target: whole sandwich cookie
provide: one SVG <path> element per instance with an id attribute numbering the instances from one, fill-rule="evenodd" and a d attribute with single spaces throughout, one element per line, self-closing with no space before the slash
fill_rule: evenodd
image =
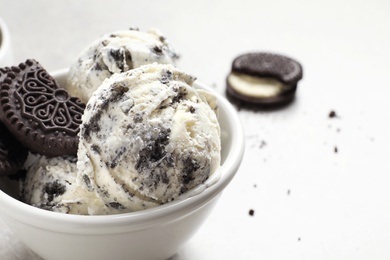
<path id="1" fill-rule="evenodd" d="M 57 83 L 37 61 L 33 60 L 28 60 L 17 67 L 10 67 L 4 79 L 1 84 L 0 97 L 0 112 L 1 120 L 11 133 L 26 147 L 32 152 L 37 153 L 51 157 L 65 155 L 76 155 L 78 146 L 78 134 L 82 116 L 85 106 L 78 98 L 71 97 L 65 89 L 59 87 Z"/>
<path id="2" fill-rule="evenodd" d="M 231 102 L 241 106 L 248 106 L 258 108 L 265 108 L 282 106 L 292 101 L 296 91 L 298 81 L 303 77 L 303 70 L 301 64 L 291 58 L 278 54 L 262 52 L 256 53 L 248 53 L 237 57 L 233 62 L 231 72 L 227 78 L 227 82 L 226 95 Z"/>

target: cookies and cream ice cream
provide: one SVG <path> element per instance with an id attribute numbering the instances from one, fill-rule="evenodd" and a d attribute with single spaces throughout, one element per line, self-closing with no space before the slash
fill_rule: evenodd
<path id="1" fill-rule="evenodd" d="M 70 214 L 87 215 L 98 214 L 88 209 L 90 205 L 99 205 L 101 209 L 105 209 L 106 207 L 100 197 L 87 191 L 84 187 L 84 183 L 80 183 L 77 179 L 78 174 L 77 163 L 77 158 L 73 156 L 47 157 L 39 154 L 29 153 L 28 157 L 23 168 L 27 171 L 25 179 L 22 183 L 20 193 L 21 200 L 26 203 L 36 207 L 55 212 Z M 106 213 L 120 213 L 113 210 Z"/>
<path id="2" fill-rule="evenodd" d="M 168 202 L 205 181 L 216 171 L 220 164 L 220 131 L 216 113 L 217 106 L 214 98 L 203 91 L 196 90 L 192 85 L 195 78 L 169 65 L 161 65 L 156 63 L 123 73 L 114 75 L 105 81 L 97 90 L 88 102 L 80 129 L 80 140 L 78 154 L 78 162 L 79 178 L 83 180 L 89 191 L 95 192 L 103 199 L 106 205 L 113 205 L 114 209 L 137 210 Z"/>
<path id="3" fill-rule="evenodd" d="M 81 214 L 110 214 L 135 211 L 153 207 L 173 200 L 202 184 L 218 171 L 220 164 L 220 154 L 221 150 L 220 129 L 217 117 L 218 108 L 216 98 L 205 91 L 193 87 L 194 77 L 170 65 L 154 63 L 124 72 L 112 75 L 95 91 L 87 103 L 80 127 L 77 161 L 60 158 L 34 160 L 36 164 L 30 165 L 25 184 L 26 201 L 34 205 L 59 212 Z M 64 187 L 62 192 L 50 192 L 58 196 L 49 195 L 46 188 L 49 182 L 51 186 Z"/>
<path id="4" fill-rule="evenodd" d="M 65 156 L 49 158 L 45 156 L 30 153 L 26 161 L 24 166 L 27 171 L 26 178 L 23 185 L 21 187 L 21 196 L 23 201 L 34 206 L 52 211 L 58 212 L 69 213 L 72 209 L 72 213 L 78 213 L 76 209 L 69 206 L 70 205 L 77 204 L 79 199 L 74 197 L 72 201 L 63 202 L 63 196 L 71 192 L 71 186 L 76 182 L 77 170 L 76 166 L 77 158 L 73 156 Z"/>
<path id="5" fill-rule="evenodd" d="M 155 62 L 165 64 L 175 64 L 178 56 L 174 49 L 164 36 L 157 30 L 150 30 L 147 32 L 143 32 L 136 29 L 131 29 L 106 34 L 96 40 L 82 52 L 71 66 L 68 77 L 67 88 L 71 95 L 79 97 L 82 101 L 86 103 L 92 94 L 105 79 L 116 73 L 124 72 L 137 67 Z"/>

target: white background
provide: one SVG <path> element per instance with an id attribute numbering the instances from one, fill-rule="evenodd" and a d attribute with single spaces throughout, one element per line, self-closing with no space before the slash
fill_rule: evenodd
<path id="1" fill-rule="evenodd" d="M 229 72 L 232 60 L 241 53 L 252 51 L 269 51 L 285 54 L 302 62 L 305 78 L 300 82 L 295 102 L 282 110 L 257 112 L 240 109 L 239 114 L 246 133 L 246 152 L 239 172 L 223 194 L 217 206 L 200 230 L 172 259 L 176 260 L 221 259 L 390 259 L 390 126 L 389 122 L 390 70 L 390 1 L 384 0 L 271 1 L 257 0 L 136 1 L 102 0 L 88 1 L 0 0 L 0 15 L 8 25 L 11 34 L 16 65 L 28 58 L 34 58 L 50 71 L 67 67 L 80 52 L 93 40 L 104 33 L 136 26 L 143 30 L 153 27 L 160 29 L 181 55 L 180 68 L 197 76 L 199 80 L 224 93 L 226 76 Z M 0 259 L 37 259 L 13 235 L 0 220 Z M 333 109 L 339 117 L 331 119 L 327 116 Z M 254 209 L 254 216 L 249 215 L 249 209 Z"/>

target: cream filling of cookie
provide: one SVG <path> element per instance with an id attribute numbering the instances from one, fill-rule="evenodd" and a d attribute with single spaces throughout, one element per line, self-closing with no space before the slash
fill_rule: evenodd
<path id="1" fill-rule="evenodd" d="M 258 98 L 264 98 L 277 96 L 279 94 L 286 88 L 285 84 L 273 78 L 269 77 L 258 77 L 247 75 L 242 73 L 232 72 L 228 77 L 228 82 L 231 87 L 237 92 L 243 95 Z"/>

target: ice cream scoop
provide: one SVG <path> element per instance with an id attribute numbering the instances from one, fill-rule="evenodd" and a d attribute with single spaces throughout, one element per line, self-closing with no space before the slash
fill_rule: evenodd
<path id="1" fill-rule="evenodd" d="M 221 146 L 219 124 L 217 118 L 217 101 L 204 90 L 198 90 L 192 87 L 195 78 L 171 66 L 154 63 L 129 71 L 111 76 L 96 91 L 88 102 L 80 129 L 80 138 L 78 154 L 78 179 L 83 181 L 88 191 L 103 199 L 105 207 L 101 213 L 101 205 L 90 205 L 90 211 L 97 214 L 110 212 L 111 208 L 116 211 L 131 211 L 143 209 L 162 204 L 173 200 L 189 190 L 205 182 L 219 167 Z"/>
<path id="2" fill-rule="evenodd" d="M 25 180 L 21 186 L 21 199 L 25 202 L 33 206 L 57 212 L 68 213 L 72 212 L 78 214 L 76 207 L 72 207 L 80 202 L 80 198 L 74 198 L 70 201 L 64 201 L 63 196 L 71 192 L 71 186 L 75 183 L 77 174 L 76 163 L 77 159 L 73 156 L 65 156 L 49 158 L 45 156 L 30 153 L 26 162 L 25 163 L 25 167 L 27 171 Z"/>
<path id="3" fill-rule="evenodd" d="M 92 94 L 102 82 L 113 74 L 123 72 L 147 64 L 155 62 L 165 64 L 175 64 L 178 58 L 178 55 L 172 46 L 162 34 L 158 30 L 152 29 L 147 32 L 143 32 L 136 29 L 129 29 L 105 34 L 91 44 L 83 51 L 80 54 L 70 68 L 66 87 L 72 96 L 76 96 L 86 103 Z"/>

